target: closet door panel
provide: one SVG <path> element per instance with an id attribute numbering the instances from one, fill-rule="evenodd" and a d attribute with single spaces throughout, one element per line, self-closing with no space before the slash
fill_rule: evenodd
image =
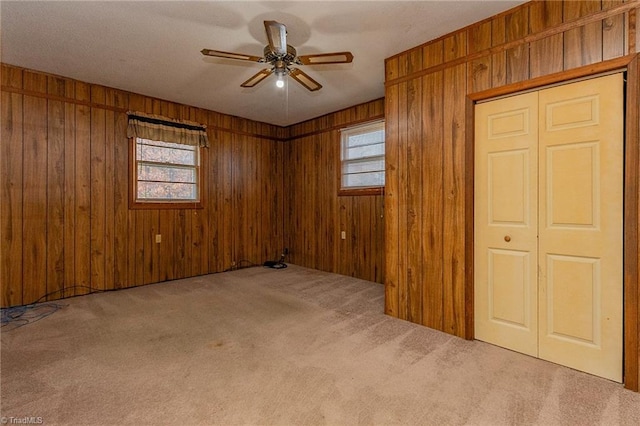
<path id="1" fill-rule="evenodd" d="M 540 91 L 539 160 L 539 228 L 539 259 L 540 265 L 539 288 L 539 357 L 616 381 L 622 381 L 622 283 L 623 109 L 623 86 L 621 73 L 552 88 Z"/>

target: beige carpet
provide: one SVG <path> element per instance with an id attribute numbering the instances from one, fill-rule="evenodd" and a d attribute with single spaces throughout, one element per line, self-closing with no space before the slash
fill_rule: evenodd
<path id="1" fill-rule="evenodd" d="M 114 292 L 84 296 L 59 302 L 66 306 L 46 318 L 12 330 L 3 329 L 1 340 L 1 415 L 5 418 L 41 417 L 45 424 L 109 425 L 208 424 L 304 425 L 309 424 L 355 425 L 361 424 L 458 425 L 540 424 L 545 425 L 640 424 L 640 394 L 624 390 L 622 385 L 476 341 L 467 341 L 383 315 L 384 288 L 378 284 L 290 265 L 286 270 L 254 268 Z"/>

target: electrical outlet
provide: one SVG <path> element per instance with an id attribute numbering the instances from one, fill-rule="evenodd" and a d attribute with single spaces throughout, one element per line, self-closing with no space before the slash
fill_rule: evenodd
<path id="1" fill-rule="evenodd" d="M 341 239 L 344 240 L 346 239 L 346 231 L 341 231 Z"/>
<path id="2" fill-rule="evenodd" d="M 161 243 L 162 239 L 162 238 L 161 234 L 156 234 L 155 237 L 155 242 L 157 243 Z"/>

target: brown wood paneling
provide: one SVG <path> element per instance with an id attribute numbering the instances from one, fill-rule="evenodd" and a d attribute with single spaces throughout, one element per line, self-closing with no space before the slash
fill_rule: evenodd
<path id="1" fill-rule="evenodd" d="M 598 21 L 599 22 L 589 23 L 570 30 L 566 31 L 564 35 L 564 69 L 569 69 L 598 62 L 602 60 L 602 22 Z M 563 17 L 565 21 L 576 19 L 599 11 L 601 7 L 600 1 L 581 0 L 579 1 L 563 1 Z"/>
<path id="2" fill-rule="evenodd" d="M 625 15 L 621 14 L 620 15 L 612 16 L 607 18 L 602 21 L 602 38 L 603 60 L 607 60 L 625 55 Z M 610 8 L 624 3 L 624 0 L 602 0 L 602 9 L 606 10 Z"/>
<path id="3" fill-rule="evenodd" d="M 382 210 L 383 195 L 339 195 L 340 134 L 339 129 L 354 124 L 381 118 L 384 111 L 384 102 L 380 99 L 291 126 L 291 137 L 286 144 L 283 163 L 287 165 L 283 176 L 286 199 L 280 203 L 285 206 L 285 245 L 291 251 L 288 259 L 291 263 L 379 282 L 383 279 L 380 271 L 384 270 L 384 218 L 373 213 Z M 420 54 L 414 52 L 402 60 L 416 68 L 421 64 Z M 341 231 L 345 232 L 346 239 L 341 239 Z M 276 247 L 275 256 L 282 247 Z"/>
<path id="4" fill-rule="evenodd" d="M 5 201 L 0 210 L 2 233 L 1 250 L 2 306 L 14 306 L 42 299 L 49 293 L 49 300 L 103 290 L 128 287 L 226 270 L 244 254 L 259 262 L 278 256 L 284 247 L 283 143 L 278 141 L 289 134 L 286 129 L 91 84 L 2 64 L 2 178 L 0 188 Z M 171 118 L 184 118 L 208 124 L 212 147 L 202 154 L 204 208 L 200 210 L 130 210 L 128 206 L 130 141 L 126 138 L 127 110 L 156 113 Z M 241 198 L 241 215 L 233 209 Z M 243 149 L 232 153 L 232 142 Z M 161 243 L 155 243 L 156 234 L 161 234 Z"/>
<path id="5" fill-rule="evenodd" d="M 105 243 L 104 247 L 105 253 L 105 289 L 114 289 L 115 288 L 115 200 L 115 142 L 116 138 L 115 131 L 115 112 L 111 110 L 106 110 L 105 113 Z M 113 89 L 107 89 L 105 102 L 107 105 L 112 103 Z"/>
<path id="6" fill-rule="evenodd" d="M 562 71 L 563 67 L 563 34 L 556 34 L 530 43 L 530 77 L 534 78 L 539 76 Z M 562 2 L 552 2 L 544 1 L 542 2 L 533 2 L 529 8 L 530 14 L 529 26 L 531 33 L 536 33 L 557 25 L 561 24 L 563 15 L 562 6 Z"/>
<path id="7" fill-rule="evenodd" d="M 506 84 L 507 79 L 506 62 L 506 56 L 507 52 L 503 49 L 499 49 L 496 53 L 492 53 L 491 60 L 491 74 L 492 76 L 491 87 L 500 86 Z M 498 46 L 506 42 L 506 31 L 505 16 L 499 16 L 492 20 L 492 46 Z"/>
<path id="8" fill-rule="evenodd" d="M 441 40 L 439 40 L 428 44 L 423 47 L 423 69 L 426 69 L 442 64 L 444 60 L 444 42 Z M 391 80 L 388 77 L 387 80 Z"/>
<path id="9" fill-rule="evenodd" d="M 487 55 L 480 58 L 470 61 L 468 65 L 468 70 L 470 90 L 475 91 L 485 90 L 491 87 L 491 57 Z M 470 36 L 469 49 L 469 53 L 472 54 L 489 49 L 491 47 L 492 35 L 491 21 L 488 21 L 473 27 L 469 31 Z"/>
<path id="10" fill-rule="evenodd" d="M 114 184 L 113 202 L 114 214 L 114 255 L 113 288 L 126 288 L 133 284 L 129 275 L 129 265 L 134 255 L 133 251 L 129 251 L 129 242 L 132 237 L 128 232 L 129 213 L 128 208 L 128 172 L 128 141 L 126 137 L 127 115 L 121 112 L 114 115 Z M 111 105 L 118 107 L 125 107 L 128 103 L 128 96 L 121 92 L 112 92 Z"/>
<path id="11" fill-rule="evenodd" d="M 529 76 L 529 44 L 522 44 L 506 50 L 506 78 L 508 83 L 511 83 L 526 80 Z M 521 39 L 528 35 L 529 25 L 529 7 L 521 7 L 505 16 L 506 36 L 506 41 L 509 42 Z"/>
<path id="12" fill-rule="evenodd" d="M 91 233 L 91 222 L 90 218 L 91 208 L 91 145 L 90 132 L 91 126 L 90 107 L 78 104 L 75 109 L 75 183 L 75 268 L 74 295 L 88 293 L 91 285 L 91 243 L 90 239 Z M 90 102 L 90 87 L 87 83 L 75 82 L 75 94 L 77 99 L 86 102 Z"/>
<path id="13" fill-rule="evenodd" d="M 406 234 L 403 239 L 407 240 L 407 264 L 406 268 L 407 274 L 406 278 L 408 291 L 407 296 L 408 309 L 407 319 L 413 322 L 422 323 L 423 281 L 423 249 L 422 245 L 423 235 L 422 222 L 419 215 L 422 210 L 423 189 L 423 168 L 422 155 L 424 145 L 421 113 L 422 109 L 422 79 L 418 78 L 407 82 L 407 98 L 406 103 L 407 115 L 406 166 L 404 167 L 407 171 L 406 182 Z"/>
<path id="14" fill-rule="evenodd" d="M 464 65 L 460 65 L 444 71 L 444 86 L 449 94 L 444 100 L 443 110 L 444 130 L 444 155 L 443 162 L 445 171 L 443 184 L 444 196 L 444 222 L 443 227 L 451 232 L 446 232 L 443 244 L 443 263 L 444 331 L 459 336 L 463 337 L 465 332 L 462 312 L 464 312 L 464 270 L 465 266 L 464 233 L 464 203 L 465 189 L 464 185 L 465 155 L 465 110 L 466 78 Z"/>
<path id="15" fill-rule="evenodd" d="M 408 216 L 406 186 L 404 186 L 397 191 L 398 204 L 397 211 L 399 222 L 398 261 L 398 310 L 399 318 L 408 320 L 410 308 L 408 272 L 407 214 Z M 408 82 L 404 81 L 398 85 L 398 143 L 401 148 L 398 151 L 398 178 L 404 185 L 408 185 L 408 170 L 407 166 L 408 158 L 407 144 L 408 138 L 408 119 L 409 115 L 407 103 Z"/>
<path id="16" fill-rule="evenodd" d="M 640 42 L 640 24 L 638 21 L 638 16 L 640 13 L 640 7 L 629 11 L 628 15 L 628 19 L 629 31 L 627 35 L 629 40 L 628 43 L 628 53 L 636 53 L 640 51 L 638 47 Z"/>
<path id="17" fill-rule="evenodd" d="M 107 179 L 106 170 L 106 110 L 97 108 L 91 108 L 90 115 L 90 186 L 89 190 L 90 196 L 90 236 L 91 276 L 90 285 L 93 290 L 106 290 L 106 235 L 108 225 L 106 221 L 106 204 L 107 190 L 106 183 Z M 91 86 L 91 101 L 103 105 L 106 101 L 105 88 L 100 86 Z"/>
<path id="18" fill-rule="evenodd" d="M 33 303 L 46 295 L 47 261 L 46 240 L 47 230 L 47 103 L 46 99 L 25 95 L 23 107 L 23 220 L 23 299 L 23 303 Z M 47 81 L 46 76 L 38 73 L 24 72 L 24 89 L 41 93 L 46 93 Z"/>
<path id="19" fill-rule="evenodd" d="M 23 240 L 22 236 L 23 232 L 23 176 L 22 172 L 23 156 L 23 96 L 19 94 L 2 92 L 0 115 L 1 124 L 0 135 L 0 167 L 3 171 L 0 175 L 0 196 L 3 200 L 0 204 L 0 221 L 1 231 L 0 250 L 2 254 L 0 265 L 0 280 L 2 289 L 1 300 L 2 306 L 22 305 L 23 296 L 22 277 L 23 270 L 22 251 Z M 22 88 L 22 71 L 3 66 L 1 72 L 3 86 Z"/>
<path id="20" fill-rule="evenodd" d="M 385 177 L 385 245 L 386 249 L 385 262 L 385 313 L 395 317 L 399 317 L 398 268 L 398 250 L 400 235 L 399 229 L 400 221 L 398 215 L 398 193 L 400 189 L 398 172 L 399 166 L 399 113 L 398 108 L 399 97 L 397 84 L 387 88 L 385 92 L 385 162 L 386 166 Z"/>
<path id="21" fill-rule="evenodd" d="M 64 237 L 63 241 L 64 247 L 64 297 L 69 297 L 75 295 L 75 276 L 76 270 L 75 266 L 76 216 L 76 170 L 75 166 L 76 162 L 76 136 L 75 105 L 72 103 L 65 102 L 64 133 L 64 139 L 65 143 L 64 150 Z M 75 98 L 75 85 L 73 81 L 68 81 L 65 88 L 67 98 Z"/>
<path id="22" fill-rule="evenodd" d="M 458 31 L 449 36 L 446 36 L 443 41 L 444 45 L 444 62 L 452 61 L 457 59 L 462 58 L 467 55 L 467 31 Z"/>
<path id="23" fill-rule="evenodd" d="M 47 229 L 46 239 L 47 269 L 47 278 L 46 282 L 47 292 L 53 300 L 60 298 L 64 290 L 64 189 L 65 175 L 64 171 L 65 159 L 64 155 L 65 143 L 65 113 L 64 104 L 59 101 L 49 100 L 47 107 L 47 168 L 46 186 L 47 200 L 47 213 L 46 217 Z M 48 77 L 48 93 L 61 96 L 65 95 L 66 80 L 60 78 Z"/>
<path id="24" fill-rule="evenodd" d="M 442 266 L 444 237 L 442 232 L 444 216 L 443 179 L 443 161 L 444 157 L 443 134 L 443 113 L 440 100 L 444 98 L 444 84 L 442 71 L 423 77 L 422 125 L 425 137 L 422 159 L 423 198 L 421 202 L 422 238 L 424 246 L 423 251 L 424 261 L 423 317 L 422 324 L 438 330 L 443 330 L 443 270 Z"/>

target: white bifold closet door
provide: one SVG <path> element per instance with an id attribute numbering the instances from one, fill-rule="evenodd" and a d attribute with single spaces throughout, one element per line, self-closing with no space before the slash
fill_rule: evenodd
<path id="1" fill-rule="evenodd" d="M 623 74 L 614 74 L 478 104 L 475 109 L 474 289 L 476 338 L 491 343 L 620 382 L 622 378 L 622 322 L 623 136 Z"/>

